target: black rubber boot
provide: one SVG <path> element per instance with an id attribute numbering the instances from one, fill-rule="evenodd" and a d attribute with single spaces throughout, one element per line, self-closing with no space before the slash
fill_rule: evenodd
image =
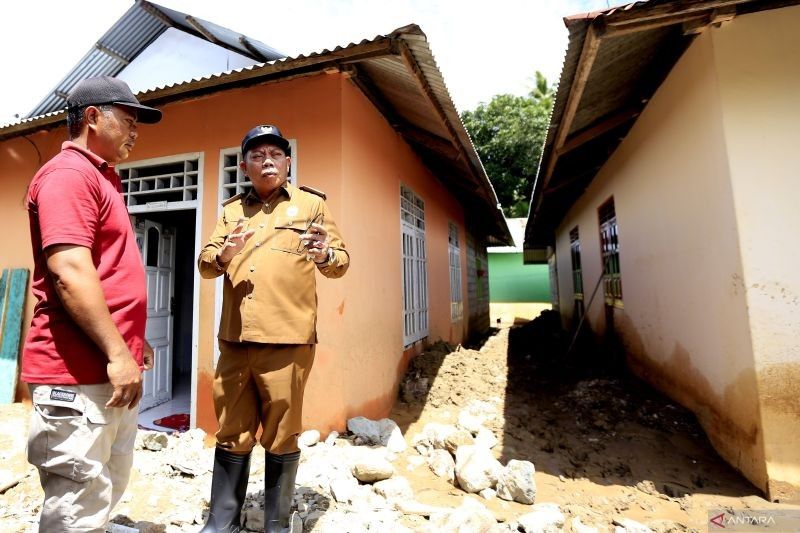
<path id="1" fill-rule="evenodd" d="M 267 452 L 265 462 L 265 533 L 295 533 L 292 523 L 296 521 L 291 515 L 291 508 L 297 471 L 300 455 L 299 451 L 294 453 L 282 455 L 275 455 Z"/>
<path id="2" fill-rule="evenodd" d="M 215 452 L 209 515 L 206 523 L 200 533 L 237 533 L 241 531 L 240 520 L 241 510 L 245 499 L 250 467 L 250 454 L 242 455 L 232 453 L 220 448 L 216 448 Z"/>

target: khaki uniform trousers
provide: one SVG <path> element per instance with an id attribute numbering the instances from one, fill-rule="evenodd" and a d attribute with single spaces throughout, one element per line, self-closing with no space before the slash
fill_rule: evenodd
<path id="1" fill-rule="evenodd" d="M 220 352 L 213 388 L 213 397 L 219 428 L 216 437 L 218 446 L 231 452 L 244 454 L 250 453 L 255 445 L 259 424 L 262 429 L 260 443 L 271 454 L 282 455 L 298 451 L 297 440 L 302 428 L 302 409 L 304 390 L 314 360 L 315 344 L 274 344 L 229 342 L 219 339 Z"/>
<path id="2" fill-rule="evenodd" d="M 28 461 L 38 468 L 44 497 L 39 526 L 39 532 L 104 532 L 112 509 L 120 499 L 128 483 L 133 459 L 133 451 L 137 429 L 138 409 L 106 408 L 105 403 L 112 397 L 113 387 L 107 383 L 92 385 L 29 385 L 33 405 L 27 450 Z"/>

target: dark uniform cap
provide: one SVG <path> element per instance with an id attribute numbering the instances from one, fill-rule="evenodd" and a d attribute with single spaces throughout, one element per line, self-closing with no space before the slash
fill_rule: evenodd
<path id="1" fill-rule="evenodd" d="M 258 142 L 270 142 L 283 149 L 287 156 L 291 155 L 290 145 L 288 140 L 283 137 L 280 131 L 276 126 L 270 125 L 259 125 L 247 132 L 242 141 L 241 146 L 242 156 Z"/>
<path id="2" fill-rule="evenodd" d="M 128 85 L 122 80 L 107 76 L 99 76 L 85 79 L 79 82 L 72 90 L 67 98 L 67 108 L 77 108 L 92 105 L 94 106 L 112 104 L 136 110 L 138 122 L 150 124 L 160 122 L 163 113 L 157 109 L 140 104 Z"/>

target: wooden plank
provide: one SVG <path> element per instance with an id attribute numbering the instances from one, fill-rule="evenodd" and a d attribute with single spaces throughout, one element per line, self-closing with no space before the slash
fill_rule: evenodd
<path id="1" fill-rule="evenodd" d="M 559 157 L 559 150 L 563 147 L 575 116 L 593 65 L 599 49 L 601 37 L 599 32 L 594 25 L 590 25 L 585 36 L 580 57 L 568 95 L 566 105 L 555 136 L 554 145 L 543 174 L 542 191 L 547 187 Z"/>
<path id="2" fill-rule="evenodd" d="M 559 157 L 564 154 L 577 148 L 588 142 L 638 116 L 641 111 L 635 108 L 627 108 L 611 116 L 606 118 L 592 126 L 568 138 L 560 148 L 556 149 L 556 153 Z"/>
<path id="3" fill-rule="evenodd" d="M 0 404 L 13 403 L 16 391 L 21 329 L 29 273 L 28 269 L 4 269 L 0 283 L 0 343 Z"/>
<path id="4" fill-rule="evenodd" d="M 699 1 L 685 3 L 681 2 L 659 5 L 645 9 L 616 12 L 604 19 L 604 36 L 617 36 L 654 29 L 675 24 L 687 24 L 692 27 L 702 24 L 702 20 L 707 19 L 715 13 L 736 14 L 736 5 L 747 3 L 750 0 L 717 0 L 713 1 Z"/>

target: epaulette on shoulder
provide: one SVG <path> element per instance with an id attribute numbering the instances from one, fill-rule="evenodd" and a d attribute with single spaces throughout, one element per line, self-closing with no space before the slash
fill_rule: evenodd
<path id="1" fill-rule="evenodd" d="M 305 185 L 303 186 L 298 187 L 299 189 L 310 193 L 319 196 L 324 200 L 326 200 L 326 194 L 323 192 L 314 188 Z"/>
<path id="2" fill-rule="evenodd" d="M 247 193 L 239 193 L 222 202 L 221 206 L 226 206 L 231 203 L 235 201 L 243 198 L 246 194 Z"/>

